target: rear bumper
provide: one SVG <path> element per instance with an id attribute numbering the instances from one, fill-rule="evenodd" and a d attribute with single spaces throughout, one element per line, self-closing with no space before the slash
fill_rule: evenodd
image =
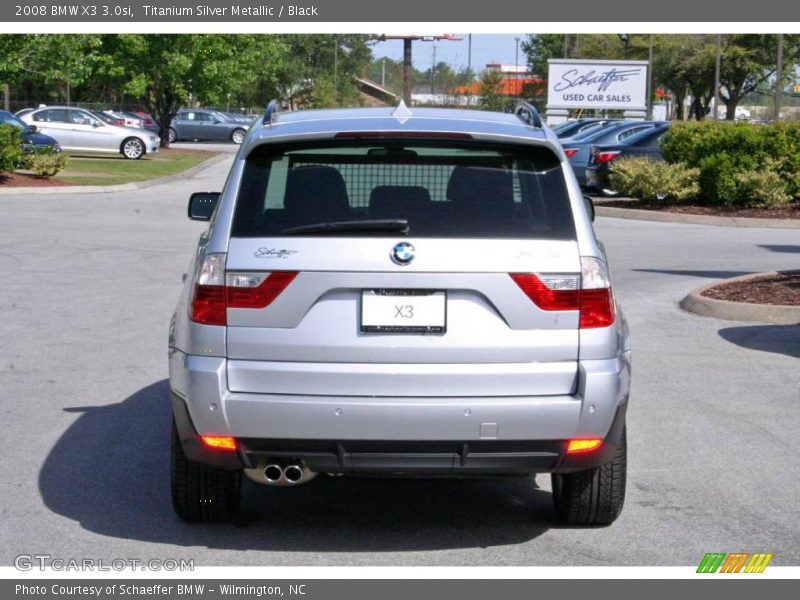
<path id="1" fill-rule="evenodd" d="M 482 473 L 537 472 L 586 468 L 606 461 L 616 444 L 615 423 L 624 423 L 629 387 L 630 363 L 627 353 L 616 359 L 580 361 L 577 389 L 573 395 L 469 397 L 411 397 L 327 396 L 237 393 L 228 390 L 226 360 L 222 358 L 191 356 L 172 349 L 170 356 L 170 380 L 173 393 L 173 408 L 188 456 L 206 463 L 219 458 L 203 456 L 204 448 L 192 448 L 191 439 L 196 433 L 235 436 L 240 443 L 240 466 L 254 466 L 264 456 L 301 459 L 313 470 L 336 472 L 374 471 L 381 472 L 467 472 Z M 584 437 L 607 439 L 601 451 L 564 460 L 565 440 Z"/>

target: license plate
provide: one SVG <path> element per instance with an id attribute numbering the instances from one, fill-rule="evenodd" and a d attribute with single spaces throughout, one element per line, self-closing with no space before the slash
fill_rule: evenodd
<path id="1" fill-rule="evenodd" d="M 362 290 L 361 317 L 361 331 L 373 333 L 446 333 L 446 295 L 445 291 L 421 290 L 382 290 Z"/>

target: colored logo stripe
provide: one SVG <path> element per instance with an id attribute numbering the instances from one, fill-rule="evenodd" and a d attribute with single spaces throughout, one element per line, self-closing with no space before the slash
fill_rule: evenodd
<path id="1" fill-rule="evenodd" d="M 696 571 L 698 573 L 763 573 L 773 556 L 773 553 L 733 553 L 729 554 L 723 553 L 706 553 Z"/>

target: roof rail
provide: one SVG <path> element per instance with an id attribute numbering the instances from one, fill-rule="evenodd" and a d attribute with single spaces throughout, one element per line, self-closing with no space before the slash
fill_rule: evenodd
<path id="1" fill-rule="evenodd" d="M 273 116 L 275 115 L 277 107 L 277 100 L 273 98 L 268 104 L 264 115 L 262 119 L 262 126 L 266 126 L 271 124 L 273 120 Z"/>
<path id="2" fill-rule="evenodd" d="M 518 100 L 513 111 L 515 115 L 516 115 L 526 123 L 537 128 L 542 128 L 543 124 L 539 113 L 533 104 L 526 100 Z"/>

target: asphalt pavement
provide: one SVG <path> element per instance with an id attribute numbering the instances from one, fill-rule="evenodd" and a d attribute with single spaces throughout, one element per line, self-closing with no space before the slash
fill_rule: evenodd
<path id="1" fill-rule="evenodd" d="M 167 327 L 194 244 L 204 225 L 186 220 L 186 203 L 191 191 L 220 190 L 230 162 L 226 160 L 189 179 L 133 192 L 83 195 L 0 196 L 0 312 L 0 408 L 4 435 L 0 436 L 0 564 L 9 565 L 18 554 L 46 553 L 60 558 L 194 559 L 196 565 L 696 565 L 706 552 L 773 552 L 775 565 L 800 565 L 800 466 L 794 440 L 800 439 L 800 327 L 715 320 L 682 312 L 677 303 L 692 289 L 710 281 L 753 272 L 799 268 L 800 240 L 796 231 L 689 225 L 599 218 L 596 227 L 610 255 L 615 288 L 632 326 L 634 369 L 629 419 L 629 489 L 622 517 L 608 529 L 561 528 L 553 519 L 548 476 L 497 481 L 376 480 L 321 477 L 295 489 L 270 489 L 246 482 L 243 515 L 232 524 L 184 525 L 171 512 L 168 483 Z"/>

